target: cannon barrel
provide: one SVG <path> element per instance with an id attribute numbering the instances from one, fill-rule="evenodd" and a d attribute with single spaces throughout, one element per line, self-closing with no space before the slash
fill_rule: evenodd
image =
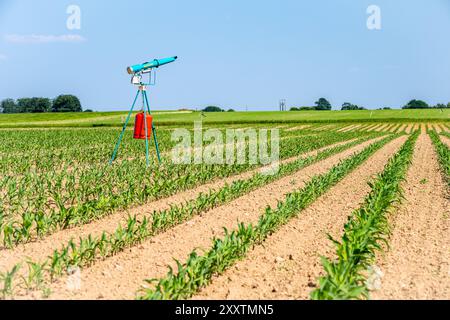
<path id="1" fill-rule="evenodd" d="M 162 59 L 154 59 L 153 61 L 131 66 L 127 68 L 127 72 L 132 75 L 133 75 L 140 72 L 144 72 L 173 62 L 177 60 L 178 56 L 173 56 L 175 57 L 171 57 Z"/>

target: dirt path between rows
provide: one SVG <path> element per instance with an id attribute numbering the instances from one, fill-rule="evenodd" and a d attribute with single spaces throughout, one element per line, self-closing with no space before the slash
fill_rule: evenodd
<path id="1" fill-rule="evenodd" d="M 369 141 L 303 169 L 292 175 L 279 180 L 247 194 L 223 206 L 214 209 L 166 232 L 150 239 L 139 245 L 106 260 L 100 262 L 81 272 L 82 288 L 78 291 L 68 291 L 67 286 L 67 279 L 63 278 L 51 287 L 53 293 L 51 298 L 62 299 L 133 299 L 138 289 L 143 285 L 145 279 L 158 278 L 166 275 L 168 265 L 175 267 L 174 258 L 184 261 L 194 248 L 210 248 L 213 236 L 224 236 L 223 228 L 235 229 L 238 221 L 246 223 L 256 222 L 263 211 L 268 205 L 276 206 L 278 201 L 285 199 L 285 194 L 302 187 L 311 176 L 326 172 L 333 166 L 343 159 L 373 143 L 373 141 Z"/>
<path id="2" fill-rule="evenodd" d="M 390 249 L 384 258 L 380 257 L 379 262 L 381 269 L 384 274 L 380 290 L 372 294 L 372 299 L 450 299 L 450 207 L 449 194 L 443 181 L 434 147 L 428 135 L 421 135 L 418 140 L 411 167 L 408 172 L 406 181 L 403 185 L 405 192 L 405 199 L 400 209 L 391 215 L 392 235 L 390 241 Z"/>
<path id="3" fill-rule="evenodd" d="M 365 131 L 371 131 L 380 124 L 370 124 L 369 126 L 365 128 Z"/>
<path id="4" fill-rule="evenodd" d="M 323 268 L 320 261 L 321 256 L 333 256 L 335 249 L 327 237 L 327 233 L 338 239 L 342 236 L 343 227 L 349 215 L 360 206 L 370 189 L 367 183 L 374 175 L 382 171 L 389 158 L 396 153 L 407 138 L 403 137 L 394 141 L 378 151 L 361 166 L 351 173 L 303 212 L 273 235 L 261 246 L 256 247 L 245 259 L 219 277 L 214 279 L 212 284 L 202 291 L 194 299 L 268 300 L 281 299 L 307 299 L 319 276 L 323 275 Z"/>
<path id="5" fill-rule="evenodd" d="M 286 132 L 297 131 L 301 130 L 305 130 L 307 128 L 311 127 L 311 125 L 301 125 L 303 126 L 298 126 L 289 128 L 284 130 Z"/>
<path id="6" fill-rule="evenodd" d="M 449 138 L 445 136 L 440 136 L 441 141 L 445 144 L 450 148 L 450 138 Z"/>
<path id="7" fill-rule="evenodd" d="M 346 126 L 345 126 L 337 130 L 337 132 L 344 132 L 351 129 L 354 125 L 348 125 Z"/>
<path id="8" fill-rule="evenodd" d="M 196 198 L 201 193 L 207 193 L 211 190 L 216 190 L 222 188 L 226 183 L 230 184 L 234 181 L 247 179 L 252 177 L 255 173 L 260 172 L 263 168 L 259 168 L 220 180 L 205 184 L 189 190 L 179 193 L 167 198 L 159 200 L 127 210 L 118 212 L 101 219 L 85 225 L 66 230 L 59 231 L 39 241 L 20 245 L 13 249 L 0 251 L 0 270 L 9 270 L 17 263 L 30 257 L 34 261 L 41 260 L 52 254 L 54 250 L 60 249 L 62 245 L 66 245 L 72 239 L 78 240 L 80 237 L 95 236 L 100 236 L 104 232 L 110 233 L 115 231 L 119 224 L 126 225 L 129 216 L 136 216 L 140 218 L 149 217 L 156 211 L 164 210 L 175 204 L 181 204 L 185 202 Z M 317 155 L 321 151 L 338 146 L 343 145 L 356 140 L 357 139 L 347 141 L 323 148 L 294 157 L 280 161 L 280 164 L 286 164 L 294 161 L 300 158 Z M 378 138 L 370 141 L 376 141 L 382 138 Z"/>
<path id="9" fill-rule="evenodd" d="M 406 128 L 405 130 L 407 134 L 413 133 L 411 132 L 414 131 L 414 129 L 415 125 L 413 124 L 409 124 Z"/>
<path id="10" fill-rule="evenodd" d="M 387 128 L 390 127 L 390 124 L 386 124 L 380 127 L 375 130 L 377 132 L 387 131 Z"/>
<path id="11" fill-rule="evenodd" d="M 341 132 L 347 132 L 354 131 L 361 127 L 361 125 L 354 125 L 348 128 Z"/>
<path id="12" fill-rule="evenodd" d="M 396 125 L 394 125 L 390 128 L 390 132 L 392 133 L 396 133 L 402 125 L 400 124 Z"/>

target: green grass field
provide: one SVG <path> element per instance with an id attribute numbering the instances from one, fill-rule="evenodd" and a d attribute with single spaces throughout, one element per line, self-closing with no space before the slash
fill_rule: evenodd
<path id="1" fill-rule="evenodd" d="M 205 113 L 205 117 L 198 112 L 159 111 L 154 113 L 155 120 L 159 126 L 186 124 L 191 124 L 202 119 L 205 124 L 217 124 L 278 123 L 336 122 L 383 122 L 390 121 L 395 122 L 450 121 L 450 109 L 432 109 L 430 110 L 403 110 L 351 111 L 316 111 L 294 112 L 243 112 Z M 16 114 L 10 115 L 0 114 L 0 128 L 23 127 L 82 127 L 121 126 L 126 118 L 127 112 L 97 112 L 92 113 L 26 114 Z"/>

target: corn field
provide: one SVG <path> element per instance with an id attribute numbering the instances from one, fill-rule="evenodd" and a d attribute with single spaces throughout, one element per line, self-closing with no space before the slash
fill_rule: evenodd
<path id="1" fill-rule="evenodd" d="M 263 172 L 269 165 L 252 163 L 204 164 L 174 164 L 170 154 L 177 143 L 172 137 L 173 127 L 158 131 L 162 162 L 152 153 L 150 166 L 146 168 L 145 147 L 141 141 L 133 140 L 131 131 L 127 131 L 116 161 L 110 165 L 109 160 L 119 133 L 116 128 L 1 129 L 0 137 L 0 299 L 18 298 L 180 300 L 195 298 L 240 299 L 363 299 L 382 298 L 391 282 L 395 283 L 395 274 L 390 273 L 390 263 L 396 263 L 401 249 L 396 246 L 397 225 L 413 201 L 440 206 L 438 219 L 442 225 L 449 225 L 450 135 L 447 125 L 396 123 L 309 123 L 270 125 L 280 130 L 278 171 L 269 175 Z M 250 159 L 249 150 L 254 141 L 245 141 L 245 160 Z M 77 274 L 81 275 L 77 288 L 67 285 Z M 384 278 L 373 273 L 377 269 L 385 270 Z M 224 135 L 230 125 L 218 128 Z M 413 170 L 422 178 L 415 183 Z M 434 298 L 450 298 L 438 292 Z M 448 292 L 448 282 L 443 281 L 444 292 Z M 422 188 L 429 188 L 429 193 L 419 193 Z M 187 127 L 187 131 L 195 135 L 193 127 Z M 255 129 L 266 128 L 261 123 Z M 297 271 L 302 265 L 306 272 Z M 270 145 L 256 147 L 271 149 Z"/>

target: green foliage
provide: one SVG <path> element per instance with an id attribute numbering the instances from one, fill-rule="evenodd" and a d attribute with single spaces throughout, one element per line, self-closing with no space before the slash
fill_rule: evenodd
<path id="1" fill-rule="evenodd" d="M 0 113 L 10 114 L 17 113 L 18 113 L 18 107 L 15 101 L 16 100 L 10 99 L 4 99 L 6 100 L 2 100 L 0 104 Z"/>
<path id="2" fill-rule="evenodd" d="M 312 299 L 319 300 L 355 299 L 368 298 L 369 294 L 366 284 L 366 271 L 375 259 L 375 253 L 382 250 L 382 244 L 388 244 L 389 226 L 386 214 L 393 205 L 401 200 L 402 194 L 401 184 L 412 159 L 415 143 L 419 134 L 417 131 L 408 140 L 394 157 L 390 159 L 384 170 L 374 181 L 369 183 L 371 190 L 363 205 L 353 213 L 344 227 L 344 234 L 341 241 L 329 237 L 336 247 L 337 260 L 331 260 L 323 257 L 322 262 L 326 275 L 320 278 L 319 287 L 311 295 Z"/>
<path id="3" fill-rule="evenodd" d="M 330 103 L 327 99 L 323 98 L 320 98 L 319 100 L 315 102 L 316 108 L 315 106 L 315 110 L 320 110 L 318 111 L 327 110 L 331 110 L 332 108 L 331 104 Z"/>
<path id="4" fill-rule="evenodd" d="M 23 98 L 17 100 L 17 108 L 18 112 L 23 113 L 42 113 L 50 111 L 51 106 L 51 102 L 50 99 L 46 98 Z"/>
<path id="5" fill-rule="evenodd" d="M 207 107 L 201 111 L 205 112 L 223 112 L 225 111 L 220 108 L 221 107 L 214 106 L 209 106 Z"/>
<path id="6" fill-rule="evenodd" d="M 342 111 L 357 110 L 367 110 L 363 107 L 360 107 L 356 105 L 350 104 L 352 103 L 345 102 L 342 106 Z"/>
<path id="7" fill-rule="evenodd" d="M 405 109 L 425 109 L 429 108 L 429 105 L 425 102 L 421 100 L 414 100 L 416 99 L 409 101 L 407 105 L 402 108 Z"/>
<path id="8" fill-rule="evenodd" d="M 0 273 L 0 285 L 2 285 L 0 288 L 0 294 L 2 297 L 2 299 L 6 299 L 9 296 L 13 296 L 15 287 L 14 284 L 14 278 L 18 271 L 20 270 L 21 266 L 20 264 L 16 264 L 11 270 L 4 273 Z"/>
<path id="9" fill-rule="evenodd" d="M 82 109 L 81 104 L 79 100 L 76 96 L 70 95 L 61 95 L 54 99 L 52 107 L 52 112 L 82 112 Z"/>
<path id="10" fill-rule="evenodd" d="M 21 98 L 17 100 L 17 104 L 13 99 L 6 99 L 1 102 L 0 107 L 0 111 L 6 114 L 23 113 L 36 113 L 59 112 L 82 112 L 81 105 L 77 97 L 70 95 L 64 95 L 56 98 L 53 102 L 47 98 L 41 98 L 37 97 L 31 98 Z"/>
<path id="11" fill-rule="evenodd" d="M 316 107 L 308 107 L 304 106 L 302 107 L 297 108 L 295 107 L 291 108 L 290 111 L 312 111 L 316 110 Z"/>

